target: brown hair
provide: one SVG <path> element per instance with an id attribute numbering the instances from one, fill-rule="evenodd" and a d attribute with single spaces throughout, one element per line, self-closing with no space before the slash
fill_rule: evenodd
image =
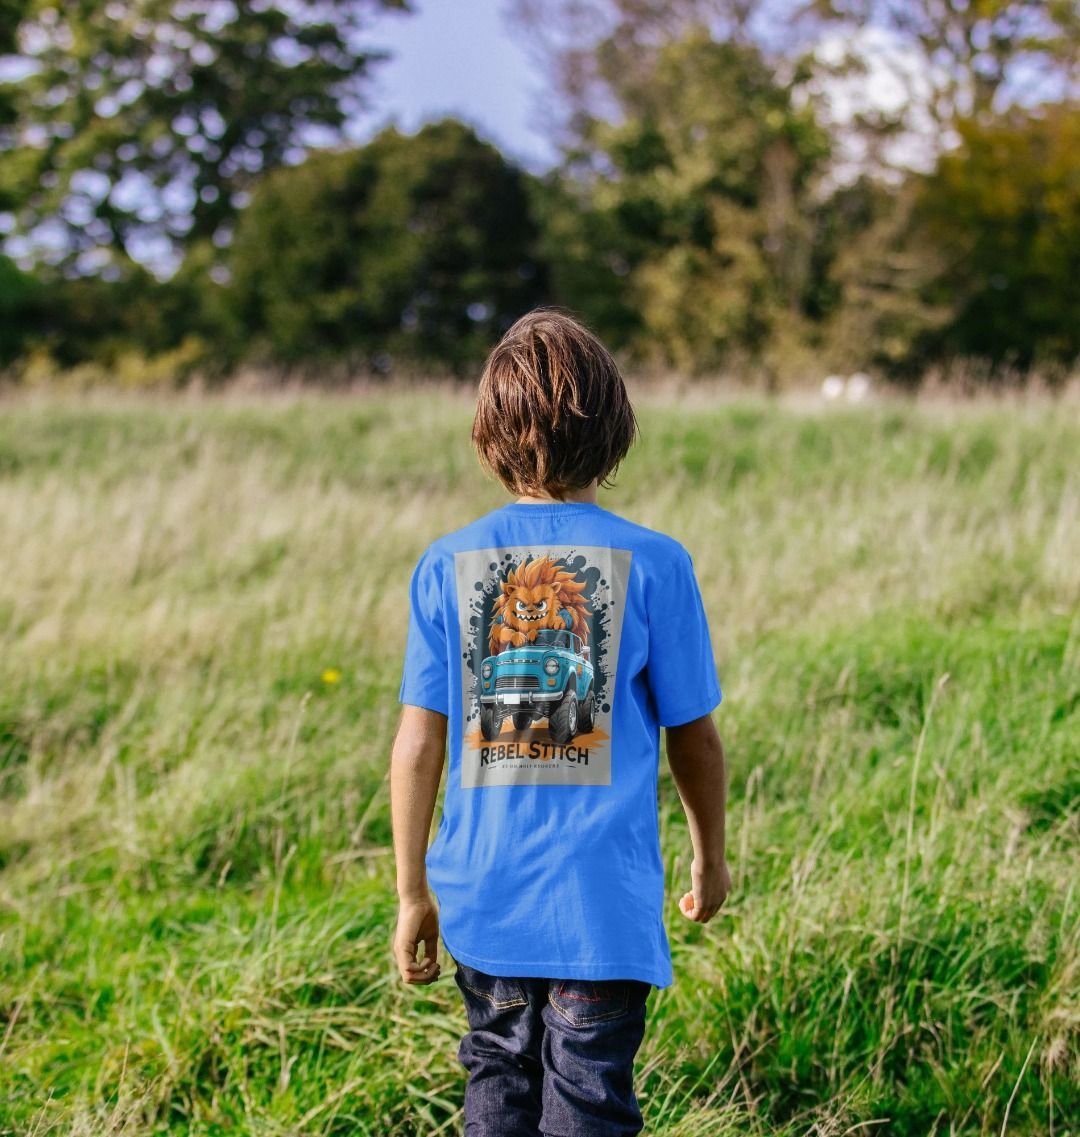
<path id="1" fill-rule="evenodd" d="M 604 485 L 638 436 L 638 426 L 623 379 L 611 355 L 595 335 L 565 311 L 545 306 L 525 314 L 510 328 L 489 355 L 481 376 L 472 439 L 481 461 L 510 491 L 524 496 L 546 494 L 561 500 L 568 491 L 585 487 L 595 479 Z"/>

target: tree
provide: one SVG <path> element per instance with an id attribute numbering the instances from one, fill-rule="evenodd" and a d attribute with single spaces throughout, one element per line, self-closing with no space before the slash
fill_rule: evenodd
<path id="1" fill-rule="evenodd" d="M 15 52 L 17 45 L 17 32 L 18 26 L 29 7 L 29 0 L 0 0 L 0 58 L 7 57 Z M 0 132 L 11 125 L 14 115 L 13 102 L 8 91 L 0 83 Z M 0 209 L 5 204 L 0 199 Z"/>
<path id="2" fill-rule="evenodd" d="M 412 137 L 388 128 L 364 148 L 312 154 L 303 165 L 266 176 L 240 220 L 229 261 L 234 280 L 226 291 L 244 342 L 265 358 L 293 363 L 344 356 L 383 371 L 401 358 L 460 371 L 480 359 L 511 321 L 545 296 L 545 270 L 536 253 L 537 229 L 531 215 L 525 175 L 462 123 L 448 120 L 426 126 Z"/>
<path id="3" fill-rule="evenodd" d="M 0 255 L 0 367 L 12 363 L 25 349 L 32 336 L 39 331 L 44 315 L 45 306 L 40 283 L 29 274 L 22 271 L 7 257 Z"/>
<path id="4" fill-rule="evenodd" d="M 822 323 L 820 352 L 829 369 L 847 372 L 874 368 L 907 385 L 918 383 L 928 362 L 927 351 L 933 336 L 949 325 L 954 313 L 949 297 L 932 287 L 946 263 L 939 244 L 913 220 L 919 198 L 920 184 L 914 177 L 896 188 L 865 175 L 852 185 L 840 188 L 824 203 L 819 215 L 821 226 L 815 252 L 821 263 L 814 275 L 820 283 L 820 303 L 815 314 Z"/>
<path id="5" fill-rule="evenodd" d="M 806 200 L 816 172 L 828 152 L 828 142 L 808 107 L 798 108 L 755 47 L 716 41 L 701 27 L 677 41 L 661 43 L 647 54 L 648 71 L 628 77 L 622 63 L 625 46 L 620 40 L 598 45 L 597 68 L 613 103 L 609 116 L 578 114 L 578 144 L 567 152 L 564 192 L 570 204 L 554 221 L 557 238 L 549 248 L 558 295 L 607 332 L 622 331 L 636 357 L 691 370 L 718 367 L 735 353 L 757 354 L 782 313 L 785 326 L 801 318 L 809 280 L 811 234 L 807 222 Z M 617 309 L 605 297 L 611 292 L 620 299 Z M 603 318 L 613 314 L 618 326 L 613 330 Z"/>
<path id="6" fill-rule="evenodd" d="M 1015 111 L 997 123 L 961 122 L 962 148 L 943 157 L 922 191 L 915 219 L 928 240 L 940 250 L 946 265 L 934 280 L 932 294 L 949 301 L 954 316 L 933 342 L 934 353 L 971 355 L 1024 368 L 1038 362 L 1074 363 L 1080 355 L 1080 172 L 1075 156 L 1080 152 L 1080 106 L 1051 105 L 1036 113 Z"/>
<path id="7" fill-rule="evenodd" d="M 1060 98 L 1080 92 L 1080 55 L 1075 47 L 1080 36 L 1080 9 L 1075 0 L 810 0 L 802 6 L 802 17 L 849 30 L 873 27 L 883 29 L 894 42 L 919 60 L 921 66 L 896 69 L 895 76 L 900 82 L 918 84 L 919 91 L 909 89 L 909 101 L 920 101 L 939 127 L 949 129 L 961 119 L 984 120 L 1005 109 L 1002 104 L 1029 95 L 1032 86 L 1045 98 L 1050 83 Z"/>
<path id="8" fill-rule="evenodd" d="M 262 172 L 301 157 L 309 144 L 339 139 L 345 120 L 363 105 L 364 81 L 377 54 L 359 45 L 367 18 L 378 8 L 406 9 L 406 0 L 70 0 L 61 6 L 45 0 L 0 0 L 0 33 L 18 16 L 16 43 L 27 73 L 7 94 L 11 122 L 0 122 L 0 149 L 6 152 L 0 177 L 0 197 L 15 201 L 21 235 L 34 235 L 51 260 L 84 271 L 100 270 L 108 261 L 107 252 L 175 262 L 183 245 L 206 238 L 226 244 L 234 217 Z"/>
<path id="9" fill-rule="evenodd" d="M 618 100 L 612 100 L 609 82 L 615 58 L 624 89 L 645 87 L 654 65 L 656 52 L 663 44 L 675 42 L 705 29 L 714 40 L 765 51 L 766 41 L 776 43 L 782 19 L 794 0 L 507 0 L 525 48 L 534 54 L 550 81 L 555 100 L 545 96 L 544 105 L 551 133 L 571 145 L 576 141 L 576 129 L 583 118 L 611 113 Z"/>

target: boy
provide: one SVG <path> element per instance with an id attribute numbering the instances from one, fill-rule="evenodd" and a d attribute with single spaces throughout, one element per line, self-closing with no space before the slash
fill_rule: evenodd
<path id="1" fill-rule="evenodd" d="M 683 916 L 705 924 L 723 904 L 731 885 L 725 861 L 725 776 L 723 750 L 710 714 L 721 699 L 707 624 L 690 557 L 679 542 L 601 509 L 595 494 L 630 448 L 638 428 L 622 377 L 608 352 L 586 328 L 556 309 L 537 309 L 520 319 L 493 350 L 483 370 L 472 436 L 481 460 L 518 499 L 428 546 L 412 575 L 410 620 L 400 700 L 405 705 L 391 760 L 391 799 L 400 910 L 392 950 L 405 983 L 430 983 L 439 977 L 439 924 L 470 1023 L 457 1054 L 466 1071 L 465 1134 L 503 1137 L 636 1135 L 644 1125 L 633 1088 L 633 1060 L 643 1037 L 647 994 L 674 981 L 663 916 L 664 870 L 659 842 L 657 796 L 659 727 L 665 727 L 669 762 L 688 820 L 694 850 L 690 890 L 678 902 Z M 442 816 L 434 843 L 426 848 L 450 729 L 450 762 Z"/>

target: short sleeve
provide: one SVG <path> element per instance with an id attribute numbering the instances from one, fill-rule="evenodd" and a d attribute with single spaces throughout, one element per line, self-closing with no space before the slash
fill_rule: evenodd
<path id="1" fill-rule="evenodd" d="M 649 639 L 647 670 L 649 684 L 657 709 L 660 726 L 667 727 L 681 725 L 707 714 L 721 702 L 722 696 L 713 654 L 706 613 L 689 553 L 679 545 L 672 567 L 663 579 L 647 591 Z"/>
<path id="2" fill-rule="evenodd" d="M 422 707 L 449 716 L 449 662 L 442 593 L 442 581 L 438 558 L 428 549 L 419 560 L 412 574 L 409 591 L 410 603 L 406 649 L 399 698 L 401 703 Z"/>

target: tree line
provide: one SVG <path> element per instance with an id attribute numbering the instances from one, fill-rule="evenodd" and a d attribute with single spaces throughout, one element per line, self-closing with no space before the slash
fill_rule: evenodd
<path id="1" fill-rule="evenodd" d="M 391 126 L 363 145 L 348 141 L 345 124 L 368 106 L 370 72 L 380 56 L 361 42 L 378 8 L 407 8 L 401 0 L 327 0 L 317 5 L 226 0 L 115 0 L 54 5 L 38 0 L 0 0 L 0 210 L 9 254 L 0 258 L 0 363 L 17 382 L 66 370 L 131 382 L 180 381 L 196 371 L 214 380 L 251 366 L 311 375 L 447 371 L 466 376 L 515 316 L 541 302 L 576 311 L 634 367 L 759 376 L 772 385 L 858 368 L 913 385 L 930 369 L 977 362 L 989 378 L 1032 368 L 1064 376 L 1080 355 L 1080 143 L 1075 4 L 1016 0 L 836 0 L 791 8 L 783 36 L 749 0 L 586 0 L 516 5 L 517 26 L 542 58 L 559 106 L 559 163 L 540 175 L 521 168 L 467 125 L 448 118 L 406 135 Z M 841 83 L 868 84 L 867 31 L 889 46 L 912 89 L 892 110 L 868 103 L 839 123 L 834 112 Z M 920 166 L 888 155 L 920 141 L 932 149 Z"/>

